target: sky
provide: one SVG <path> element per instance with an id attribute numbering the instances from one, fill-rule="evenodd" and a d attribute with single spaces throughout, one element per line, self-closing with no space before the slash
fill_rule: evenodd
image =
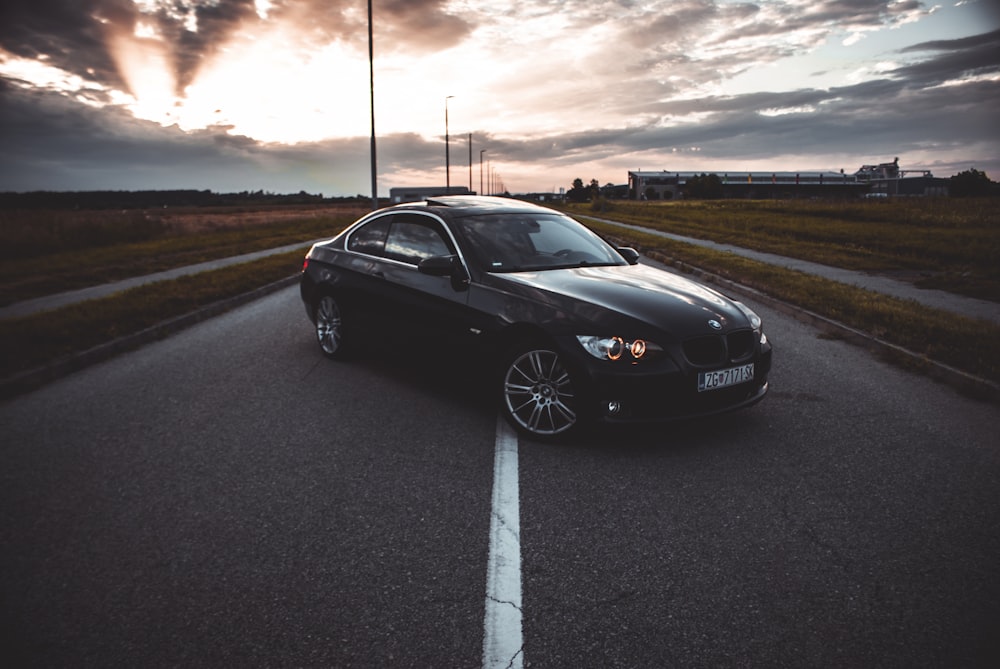
<path id="1" fill-rule="evenodd" d="M 513 193 L 569 190 L 574 179 L 624 185 L 628 171 L 855 171 L 862 165 L 891 161 L 944 178 L 975 167 L 1000 181 L 1000 0 L 516 0 L 372 0 L 374 71 L 369 70 L 368 5 L 360 0 L 0 0 L 0 191 L 193 189 L 220 192 L 322 193 L 327 196 L 371 195 L 371 139 L 374 114 L 378 193 L 384 198 L 392 187 L 462 185 L 489 192 L 491 182 Z"/>

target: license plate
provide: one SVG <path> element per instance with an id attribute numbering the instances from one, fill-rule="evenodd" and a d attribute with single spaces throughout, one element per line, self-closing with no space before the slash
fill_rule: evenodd
<path id="1" fill-rule="evenodd" d="M 744 365 L 727 369 L 699 373 L 698 378 L 698 392 L 711 391 L 754 380 L 754 363 Z"/>

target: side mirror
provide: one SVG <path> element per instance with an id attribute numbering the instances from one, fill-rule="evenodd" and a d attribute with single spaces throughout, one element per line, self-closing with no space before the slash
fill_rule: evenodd
<path id="1" fill-rule="evenodd" d="M 452 255 L 444 255 L 440 256 L 435 256 L 422 259 L 418 264 L 418 271 L 432 276 L 449 276 L 454 269 L 457 257 Z"/>
<path id="2" fill-rule="evenodd" d="M 419 272 L 425 274 L 433 276 L 445 276 L 450 277 L 453 290 L 462 291 L 467 289 L 471 279 L 466 269 L 457 255 L 443 255 L 425 258 L 420 261 L 417 267 Z"/>
<path id="3" fill-rule="evenodd" d="M 635 265 L 639 263 L 640 254 L 634 248 L 628 247 L 622 247 L 616 249 L 621 256 L 631 265 Z"/>

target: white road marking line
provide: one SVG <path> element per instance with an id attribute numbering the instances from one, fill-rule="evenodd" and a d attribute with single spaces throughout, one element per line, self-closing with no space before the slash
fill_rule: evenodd
<path id="1" fill-rule="evenodd" d="M 499 416 L 497 424 L 491 523 L 484 624 L 483 669 L 523 669 L 521 565 L 519 514 L 518 454 L 518 440 L 516 434 L 503 418 Z"/>

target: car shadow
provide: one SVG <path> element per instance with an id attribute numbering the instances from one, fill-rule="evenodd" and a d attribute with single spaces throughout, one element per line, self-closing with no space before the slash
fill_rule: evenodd
<path id="1" fill-rule="evenodd" d="M 546 448 L 555 450 L 608 452 L 631 456 L 652 453 L 681 455 L 710 447 L 714 449 L 738 448 L 750 424 L 761 427 L 752 417 L 758 409 L 752 408 L 710 417 L 638 425 L 622 424 L 592 424 L 574 436 L 543 441 L 519 435 L 521 448 Z M 382 345 L 356 349 L 348 364 L 357 365 L 383 376 L 487 418 L 498 416 L 497 371 L 487 362 L 457 355 L 427 355 L 406 347 L 388 349 Z"/>
<path id="2" fill-rule="evenodd" d="M 656 456 L 680 457 L 708 451 L 719 454 L 744 448 L 748 434 L 759 434 L 767 429 L 767 423 L 757 406 L 709 417 L 643 424 L 599 424 L 590 426 L 575 437 L 548 442 L 535 441 L 521 436 L 522 447 L 558 449 L 581 453 L 629 457 Z"/>
<path id="3" fill-rule="evenodd" d="M 407 348 L 387 349 L 381 346 L 372 346 L 355 350 L 348 364 L 361 366 L 405 384 L 419 391 L 424 392 L 477 412 L 496 412 L 495 390 L 491 383 L 491 372 L 487 364 L 460 356 L 451 356 L 439 353 L 433 355 Z"/>

